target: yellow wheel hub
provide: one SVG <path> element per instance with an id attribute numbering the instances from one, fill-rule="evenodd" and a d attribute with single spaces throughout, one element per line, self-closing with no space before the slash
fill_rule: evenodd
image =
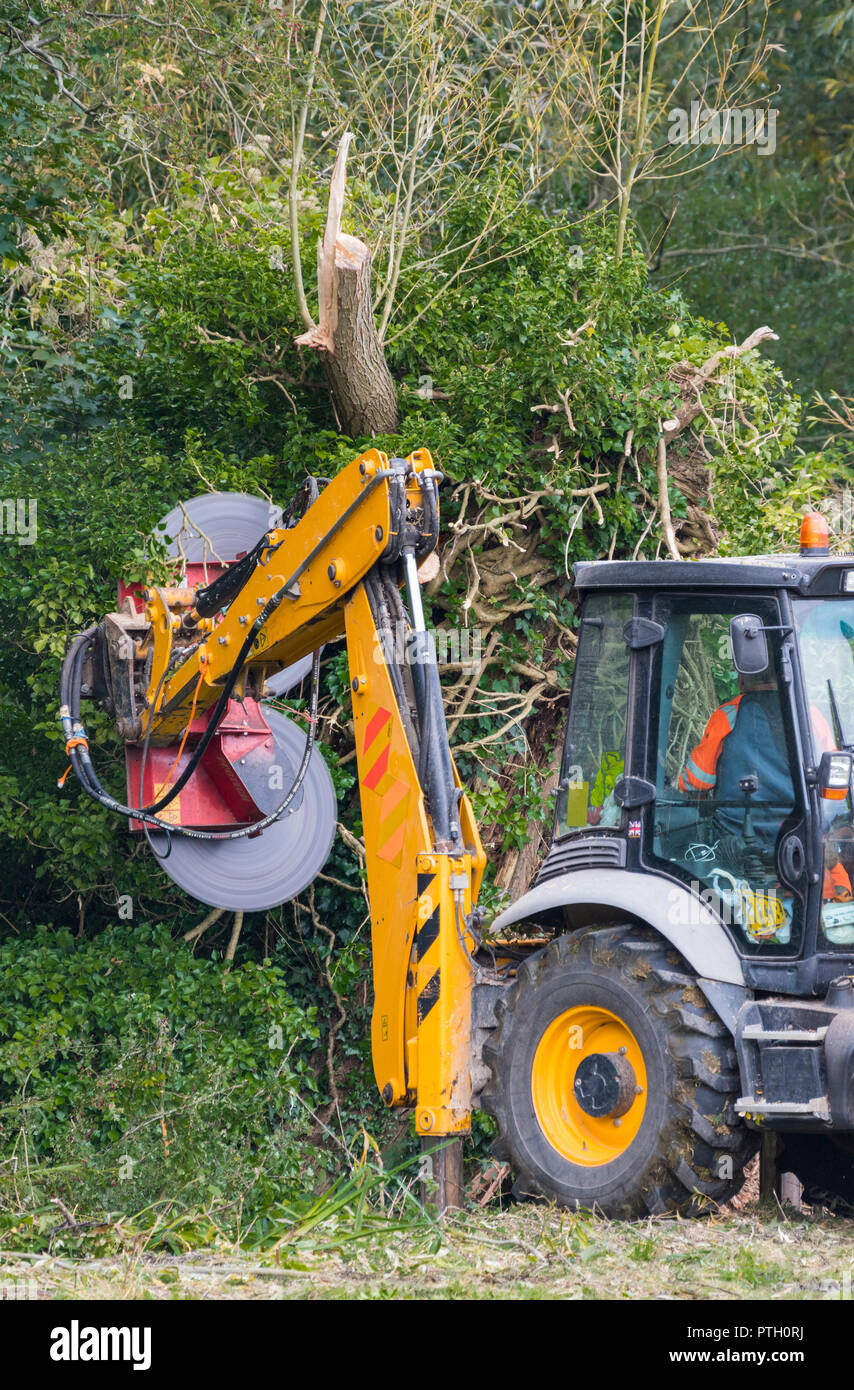
<path id="1" fill-rule="evenodd" d="M 642 1122 L 647 1099 L 647 1077 L 642 1052 L 631 1030 L 618 1016 L 603 1007 L 581 1006 L 568 1010 L 556 1018 L 545 1031 L 534 1055 L 531 1079 L 534 1108 L 543 1133 L 555 1149 L 569 1161 L 584 1166 L 601 1166 L 620 1156 L 634 1140 Z M 587 1111 L 610 1105 L 609 1114 L 595 1115 Z M 617 1075 L 622 1083 L 619 1101 L 615 1093 Z"/>

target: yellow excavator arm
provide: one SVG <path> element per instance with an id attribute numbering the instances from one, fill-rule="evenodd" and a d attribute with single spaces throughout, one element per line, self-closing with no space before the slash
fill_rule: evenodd
<path id="1" fill-rule="evenodd" d="M 471 1081 L 472 918 L 486 861 L 474 817 L 451 756 L 432 635 L 425 628 L 417 570 L 438 543 L 438 474 L 426 449 L 396 460 L 372 449 L 355 460 L 324 488 L 299 519 L 267 531 L 258 545 L 207 585 L 148 588 L 142 609 L 132 602 L 73 643 L 66 662 L 61 714 L 73 767 L 88 792 L 132 818 L 132 824 L 215 839 L 223 828 L 202 829 L 192 784 L 209 740 L 228 723 L 234 703 L 251 710 L 270 676 L 338 638 L 346 638 L 371 915 L 374 992 L 372 1051 L 377 1086 L 387 1106 L 414 1106 L 416 1130 L 427 1141 L 441 1140 L 470 1129 Z M 169 774 L 154 784 L 154 801 L 145 807 L 129 776 L 129 805 L 123 806 L 100 788 L 79 714 L 79 689 L 96 690 L 98 661 L 107 698 L 130 752 L 180 748 Z M 241 833 L 258 834 L 238 800 L 233 818 Z M 194 729 L 196 753 L 188 759 L 184 741 Z"/>

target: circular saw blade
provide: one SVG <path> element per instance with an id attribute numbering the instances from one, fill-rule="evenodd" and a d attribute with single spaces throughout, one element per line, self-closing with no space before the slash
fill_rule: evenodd
<path id="1" fill-rule="evenodd" d="M 177 506 L 158 522 L 155 532 L 166 541 L 168 553 L 177 558 L 180 554 L 188 564 L 231 562 L 251 549 L 266 531 L 282 524 L 282 509 L 263 498 L 249 494 L 216 492 L 201 494 Z M 283 695 L 298 684 L 311 671 L 312 655 L 308 656 L 267 678 L 268 693 L 275 696 Z"/>
<path id="2" fill-rule="evenodd" d="M 156 534 L 166 540 L 169 555 L 182 555 L 188 562 L 195 563 L 223 561 L 230 562 L 253 547 L 266 531 L 281 524 L 282 516 L 281 508 L 260 497 L 241 493 L 203 493 L 172 509 L 157 525 Z"/>
<path id="3" fill-rule="evenodd" d="M 273 696 L 280 697 L 294 688 L 311 673 L 313 661 L 313 654 L 309 654 L 291 665 L 283 668 L 278 672 L 268 677 L 265 684 L 265 693 Z"/>
<path id="4" fill-rule="evenodd" d="M 336 828 L 337 812 L 336 795 L 330 774 L 319 750 L 312 751 L 298 809 L 285 814 L 257 836 L 230 840 L 196 840 L 178 834 L 171 836 L 171 852 L 159 862 L 164 871 L 187 893 L 203 904 L 228 910 L 252 912 L 269 910 L 297 896 L 314 881 L 329 856 Z M 265 706 L 264 711 L 284 768 L 298 768 L 305 748 L 305 732 L 283 715 Z M 152 832 L 151 840 L 158 857 L 167 853 L 166 833 Z M 289 779 L 287 771 L 280 800 L 287 794 Z"/>

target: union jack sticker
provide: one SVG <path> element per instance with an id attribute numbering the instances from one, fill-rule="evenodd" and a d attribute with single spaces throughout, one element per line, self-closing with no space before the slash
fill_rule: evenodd
<path id="1" fill-rule="evenodd" d="M 629 838 L 640 838 L 641 834 L 641 820 L 630 820 L 628 828 L 628 834 Z"/>

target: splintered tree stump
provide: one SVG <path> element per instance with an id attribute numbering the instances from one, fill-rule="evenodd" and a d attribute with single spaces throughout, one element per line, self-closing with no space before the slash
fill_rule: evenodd
<path id="1" fill-rule="evenodd" d="M 318 249 L 318 291 L 320 302 L 320 323 L 297 339 L 298 344 L 315 348 L 320 352 L 341 429 L 353 437 L 395 433 L 400 422 L 395 384 L 385 359 L 384 350 L 374 321 L 371 288 L 371 253 L 366 244 L 357 238 L 340 232 L 334 243 L 334 264 L 330 266 L 330 253 L 322 240 Z"/>
<path id="2" fill-rule="evenodd" d="M 323 354 L 324 368 L 343 429 L 352 436 L 396 433 L 399 423 L 396 388 L 385 358 L 383 347 L 374 322 L 371 289 L 371 253 L 365 243 L 352 236 L 341 233 L 336 240 L 334 268 L 337 306 L 332 348 Z"/>

